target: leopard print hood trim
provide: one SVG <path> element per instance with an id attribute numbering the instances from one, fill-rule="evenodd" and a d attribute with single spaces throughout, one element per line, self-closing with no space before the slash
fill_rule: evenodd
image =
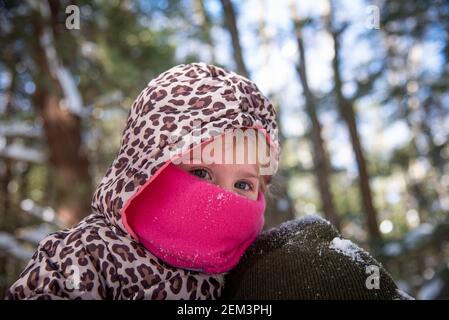
<path id="1" fill-rule="evenodd" d="M 220 297 L 224 282 L 224 274 L 210 275 L 172 267 L 150 253 L 126 231 L 121 216 L 124 206 L 171 159 L 177 147 L 187 150 L 228 129 L 250 127 L 256 127 L 266 130 L 278 160 L 278 148 L 274 107 L 260 92 L 254 83 L 236 74 L 201 62 L 173 67 L 150 82 L 133 103 L 127 120 L 118 154 L 94 193 L 92 200 L 93 213 L 72 228 L 60 231 L 48 236 L 41 241 L 34 255 L 18 279 L 7 292 L 6 299 L 216 299 Z M 201 121 L 201 139 L 192 139 L 194 134 L 192 128 L 196 119 Z"/>

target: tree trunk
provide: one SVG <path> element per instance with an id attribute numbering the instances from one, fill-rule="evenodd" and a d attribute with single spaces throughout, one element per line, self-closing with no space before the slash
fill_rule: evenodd
<path id="1" fill-rule="evenodd" d="M 227 29 L 230 34 L 232 42 L 233 51 L 234 59 L 236 63 L 237 73 L 249 79 L 249 74 L 245 65 L 242 53 L 242 50 L 240 42 L 239 34 L 237 26 L 237 21 L 235 11 L 231 0 L 221 0 L 221 2 L 225 18 L 225 24 Z"/>
<path id="2" fill-rule="evenodd" d="M 69 226 L 77 222 L 90 213 L 90 195 L 92 191 L 90 175 L 88 169 L 88 159 L 86 153 L 82 151 L 81 134 L 81 124 L 79 118 L 59 106 L 61 98 L 57 95 L 48 91 L 43 88 L 37 88 L 33 101 L 42 119 L 44 132 L 49 154 L 49 165 L 54 172 L 56 199 L 56 210 L 59 218 L 63 224 Z"/>
<path id="3" fill-rule="evenodd" d="M 351 143 L 356 160 L 359 176 L 359 185 L 362 201 L 362 207 L 366 217 L 367 228 L 371 239 L 375 240 L 380 239 L 380 235 L 377 218 L 377 212 L 373 204 L 371 189 L 369 183 L 369 177 L 367 169 L 366 162 L 360 140 L 358 131 L 354 109 L 352 102 L 343 95 L 342 88 L 342 82 L 339 56 L 340 42 L 339 36 L 342 30 L 338 31 L 334 29 L 332 18 L 333 13 L 333 9 L 330 9 L 327 20 L 328 30 L 333 39 L 334 49 L 334 56 L 332 61 L 332 65 L 334 80 L 334 92 L 336 96 L 338 109 L 349 131 Z M 329 8 L 332 8 L 331 3 Z"/>
<path id="4" fill-rule="evenodd" d="M 64 225 L 69 226 L 77 222 L 91 212 L 90 203 L 92 190 L 91 185 L 91 179 L 88 168 L 88 158 L 86 152 L 83 148 L 81 136 L 82 132 L 81 118 L 73 113 L 61 104 L 63 95 L 62 85 L 52 71 L 45 50 L 42 46 L 42 42 L 36 41 L 34 49 L 36 65 L 39 69 L 41 78 L 35 82 L 37 86 L 32 101 L 42 120 L 45 139 L 48 147 L 50 169 L 54 172 L 56 199 L 56 209 L 59 219 Z M 42 17 L 35 19 L 33 24 L 38 38 L 42 38 L 47 21 Z M 57 14 L 52 6 L 52 16 Z"/>
<path id="5" fill-rule="evenodd" d="M 330 168 L 327 151 L 325 145 L 324 139 L 322 137 L 322 127 L 317 114 L 316 109 L 317 103 L 316 98 L 309 87 L 308 82 L 306 66 L 306 61 L 304 45 L 302 35 L 302 23 L 296 13 L 297 11 L 294 1 L 291 1 L 291 9 L 292 19 L 294 24 L 297 43 L 299 54 L 299 63 L 297 67 L 297 71 L 303 88 L 303 93 L 306 103 L 305 109 L 310 121 L 310 138 L 312 143 L 314 171 L 316 177 L 321 199 L 322 207 L 325 216 L 336 228 L 340 229 L 340 220 L 335 211 L 331 189 L 330 180 Z"/>
<path id="6" fill-rule="evenodd" d="M 346 101 L 336 102 L 349 131 L 352 147 L 355 155 L 359 176 L 358 180 L 362 201 L 362 206 L 366 217 L 366 221 L 370 237 L 374 240 L 380 239 L 380 235 L 377 218 L 377 212 L 373 204 L 371 188 L 369 182 L 369 175 L 367 170 L 366 163 L 358 132 L 353 106 Z"/>

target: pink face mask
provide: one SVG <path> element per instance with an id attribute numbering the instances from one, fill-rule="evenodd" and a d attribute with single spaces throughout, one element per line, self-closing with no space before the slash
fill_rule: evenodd
<path id="1" fill-rule="evenodd" d="M 174 266 L 209 273 L 222 273 L 230 270 L 236 265 L 246 249 L 250 246 L 262 229 L 264 222 L 265 199 L 263 193 L 259 191 L 257 202 L 224 189 L 184 171 L 170 162 L 158 176 L 137 195 L 128 205 L 125 209 L 126 223 L 130 230 L 149 251 L 164 261 Z"/>

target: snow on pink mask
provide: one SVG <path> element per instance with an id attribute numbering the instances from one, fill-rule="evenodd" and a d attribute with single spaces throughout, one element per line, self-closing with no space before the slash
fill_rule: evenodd
<path id="1" fill-rule="evenodd" d="M 169 264 L 178 267 L 209 273 L 222 273 L 230 270 L 237 264 L 244 252 L 252 243 L 263 228 L 264 221 L 265 199 L 263 194 L 260 190 L 256 201 L 226 190 L 180 169 L 170 162 L 128 205 L 125 209 L 126 223 L 141 243 L 153 254 Z"/>

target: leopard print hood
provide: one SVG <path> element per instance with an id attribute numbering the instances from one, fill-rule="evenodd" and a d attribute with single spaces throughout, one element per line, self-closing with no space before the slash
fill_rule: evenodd
<path id="1" fill-rule="evenodd" d="M 173 67 L 152 80 L 139 95 L 131 107 L 123 133 L 118 154 L 98 186 L 92 198 L 92 214 L 73 227 L 50 235 L 41 241 L 32 259 L 7 293 L 7 299 L 208 299 L 215 299 L 220 296 L 223 285 L 223 274 L 211 275 L 171 267 L 150 253 L 128 233 L 122 215 L 125 205 L 137 195 L 174 156 L 228 130 L 251 127 L 265 130 L 275 155 L 276 169 L 279 152 L 274 108 L 253 82 L 234 73 L 215 66 L 199 63 L 193 63 Z M 199 126 L 199 130 L 194 130 L 194 126 Z"/>

